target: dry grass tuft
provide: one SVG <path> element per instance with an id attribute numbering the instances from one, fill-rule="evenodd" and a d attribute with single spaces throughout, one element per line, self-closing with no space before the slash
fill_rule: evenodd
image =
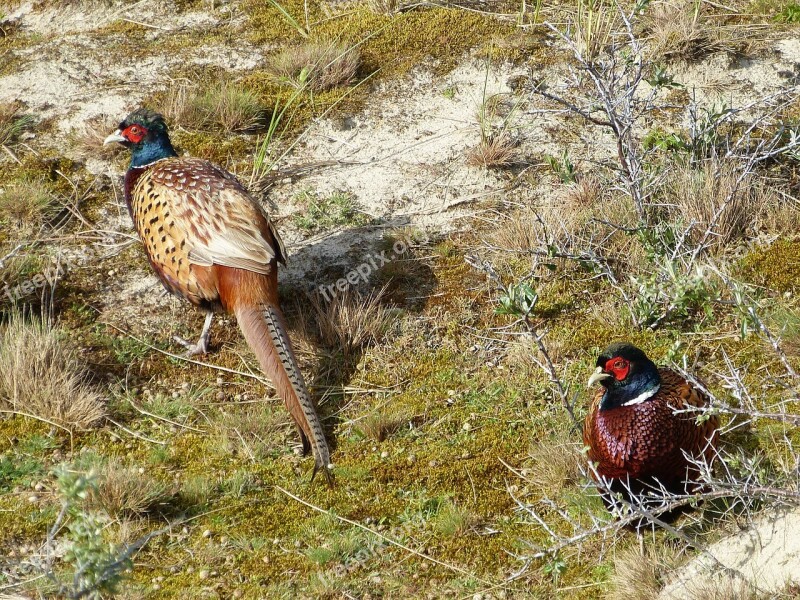
<path id="1" fill-rule="evenodd" d="M 366 437 L 378 442 L 382 442 L 406 425 L 412 420 L 412 416 L 407 411 L 403 410 L 389 409 L 385 408 L 371 413 L 362 419 L 359 424 L 361 430 Z"/>
<path id="2" fill-rule="evenodd" d="M 58 203 L 54 195 L 40 180 L 21 180 L 0 191 L 0 221 L 16 229 L 26 230 L 37 229 L 56 216 L 59 209 Z"/>
<path id="3" fill-rule="evenodd" d="M 218 432 L 220 439 L 219 447 L 228 454 L 244 457 L 254 462 L 265 458 L 279 445 L 283 444 L 283 438 L 281 434 L 288 422 L 284 411 L 273 410 L 272 406 L 266 402 L 233 407 L 224 413 L 218 425 Z"/>
<path id="4" fill-rule="evenodd" d="M 601 184 L 595 177 L 589 176 L 582 177 L 576 182 L 568 185 L 564 193 L 564 198 L 565 208 L 572 211 L 597 207 L 603 196 L 603 190 Z"/>
<path id="5" fill-rule="evenodd" d="M 319 333 L 322 344 L 330 348 L 339 348 L 346 357 L 370 343 L 380 341 L 390 326 L 392 319 L 392 313 L 380 303 L 386 287 L 367 295 L 363 295 L 351 289 L 337 294 L 327 303 L 320 296 L 312 296 L 311 301 L 316 313 Z"/>
<path id="6" fill-rule="evenodd" d="M 115 119 L 109 116 L 103 115 L 88 120 L 75 129 L 71 134 L 72 145 L 78 149 L 83 156 L 107 159 L 124 151 L 123 147 L 119 144 L 104 145 L 104 141 L 110 132 L 114 131 L 118 123 Z"/>
<path id="7" fill-rule="evenodd" d="M 398 12 L 401 7 L 399 0 L 368 0 L 368 6 L 375 14 L 390 16 Z"/>
<path id="8" fill-rule="evenodd" d="M 266 69 L 277 81 L 299 89 L 305 86 L 314 91 L 325 91 L 333 88 L 350 84 L 354 81 L 361 61 L 359 49 L 340 42 L 324 42 L 314 41 L 283 50 L 268 59 Z"/>
<path id="9" fill-rule="evenodd" d="M 723 26 L 710 17 L 706 5 L 698 3 L 693 0 L 666 0 L 651 5 L 643 20 L 647 36 L 649 53 L 657 59 L 676 60 L 698 60 L 715 52 L 732 52 L 741 50 L 743 44 L 753 44 L 753 31 L 741 25 Z"/>
<path id="10" fill-rule="evenodd" d="M 467 152 L 467 165 L 487 168 L 506 168 L 514 164 L 517 159 L 517 142 L 508 131 L 503 131 L 484 136 L 479 144 Z"/>
<path id="11" fill-rule="evenodd" d="M 575 442 L 568 431 L 559 433 L 533 445 L 529 452 L 529 462 L 526 466 L 526 479 L 540 491 L 551 498 L 556 496 L 565 489 L 576 485 L 582 476 L 579 467 L 585 460 L 581 454 L 581 445 Z"/>
<path id="12" fill-rule="evenodd" d="M 163 504 L 170 496 L 167 485 L 155 479 L 144 470 L 136 467 L 123 465 L 118 459 L 113 458 L 105 461 L 98 471 L 98 480 L 96 488 L 92 490 L 88 499 L 90 504 L 105 511 L 114 518 L 140 516 L 153 511 L 159 504 Z"/>
<path id="13" fill-rule="evenodd" d="M 185 81 L 174 84 L 169 90 L 163 111 L 168 121 L 190 129 L 203 129 L 216 128 L 230 132 L 240 132 L 253 129 L 262 123 L 265 111 L 256 94 L 230 81 L 217 82 L 208 86 L 198 86 Z"/>
<path id="14" fill-rule="evenodd" d="M 98 425 L 105 416 L 104 404 L 101 396 L 87 382 L 85 365 L 66 338 L 41 319 L 28 321 L 18 314 L 13 314 L 8 322 L 0 331 L 0 405 L 2 409 L 24 413 L 53 422 L 68 428 L 86 429 Z"/>
<path id="15" fill-rule="evenodd" d="M 22 108 L 21 104 L 16 103 L 0 104 L 0 145 L 8 145 L 16 142 L 21 134 L 33 125 L 33 117 L 29 115 L 25 115 L 21 112 Z"/>
<path id="16" fill-rule="evenodd" d="M 614 562 L 615 566 L 614 572 L 611 578 L 611 590 L 607 596 L 608 600 L 654 600 L 659 594 L 665 583 L 665 576 L 677 565 L 679 561 L 672 548 L 666 545 L 652 546 L 646 547 L 644 556 L 640 554 L 639 546 L 631 546 L 617 554 Z"/>
<path id="17" fill-rule="evenodd" d="M 732 241 L 741 237 L 755 226 L 770 202 L 770 195 L 764 186 L 750 173 L 740 179 L 740 174 L 733 167 L 708 162 L 700 170 L 687 165 L 676 166 L 667 186 L 667 201 L 674 206 L 678 217 L 687 225 L 694 224 L 691 234 L 692 241 L 699 242 L 708 228 L 712 228 L 713 236 L 706 240 L 710 247 L 719 250 L 723 249 Z"/>

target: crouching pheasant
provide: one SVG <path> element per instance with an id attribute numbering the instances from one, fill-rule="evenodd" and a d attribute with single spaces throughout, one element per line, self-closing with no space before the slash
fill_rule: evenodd
<path id="1" fill-rule="evenodd" d="M 233 175 L 203 159 L 178 157 L 171 144 L 163 115 L 139 108 L 127 117 L 105 143 L 119 142 L 132 151 L 132 160 L 125 176 L 125 199 L 151 266 L 166 288 L 209 313 L 197 348 L 204 352 L 213 311 L 222 310 L 234 314 L 247 342 L 257 357 L 263 371 L 272 381 L 298 428 L 305 453 L 312 448 L 315 458 L 314 475 L 321 468 L 329 484 L 333 484 L 329 450 L 319 419 L 297 364 L 279 305 L 276 266 L 286 258 L 283 244 L 268 216 Z"/>
<path id="2" fill-rule="evenodd" d="M 718 435 L 718 418 L 712 415 L 699 423 L 695 412 L 675 413 L 683 409 L 707 406 L 706 396 L 671 369 L 657 367 L 641 350 L 628 343 L 614 343 L 598 357 L 595 371 L 589 379 L 589 387 L 597 383 L 603 385 L 595 394 L 585 421 L 583 436 L 589 459 L 595 465 L 596 475 L 606 479 L 613 494 L 620 493 L 629 500 L 631 494 L 641 495 L 662 487 L 669 492 L 679 494 L 697 489 L 698 470 L 686 456 L 711 462 L 714 456 Z M 598 486 L 608 506 L 613 506 L 614 502 L 603 487 Z"/>

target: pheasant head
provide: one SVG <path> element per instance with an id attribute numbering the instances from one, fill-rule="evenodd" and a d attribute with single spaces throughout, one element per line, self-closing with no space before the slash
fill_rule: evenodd
<path id="1" fill-rule="evenodd" d="M 607 410 L 622 406 L 629 406 L 641 403 L 653 397 L 659 391 L 661 380 L 657 366 L 647 357 L 643 351 L 629 343 L 613 343 L 597 359 L 595 371 L 590 378 L 588 383 L 589 387 L 599 382 L 606 389 L 600 405 L 600 410 Z"/>
<path id="2" fill-rule="evenodd" d="M 128 115 L 126 119 L 120 123 L 118 130 L 105 139 L 104 144 L 115 142 L 121 143 L 132 151 L 131 167 L 142 167 L 167 157 L 177 156 L 169 138 L 167 126 L 162 115 L 146 108 L 139 108 Z"/>

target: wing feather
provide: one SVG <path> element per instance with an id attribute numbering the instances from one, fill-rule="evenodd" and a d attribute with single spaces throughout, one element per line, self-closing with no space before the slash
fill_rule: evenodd
<path id="1" fill-rule="evenodd" d="M 259 204 L 233 176 L 205 160 L 190 158 L 181 158 L 153 166 L 150 179 L 160 188 L 160 195 L 170 211 L 181 218 L 175 220 L 176 227 L 183 228 L 185 237 L 191 246 L 188 255 L 191 262 L 202 266 L 221 265 L 266 274 L 272 272 L 274 260 L 282 261 L 285 254 L 282 242 L 270 220 Z"/>

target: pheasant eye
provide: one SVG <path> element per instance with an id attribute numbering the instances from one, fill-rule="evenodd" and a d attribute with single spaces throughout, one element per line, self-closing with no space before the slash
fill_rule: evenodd
<path id="1" fill-rule="evenodd" d="M 623 369 L 625 366 L 625 362 L 622 360 L 618 360 L 614 363 L 613 367 L 616 369 Z"/>

